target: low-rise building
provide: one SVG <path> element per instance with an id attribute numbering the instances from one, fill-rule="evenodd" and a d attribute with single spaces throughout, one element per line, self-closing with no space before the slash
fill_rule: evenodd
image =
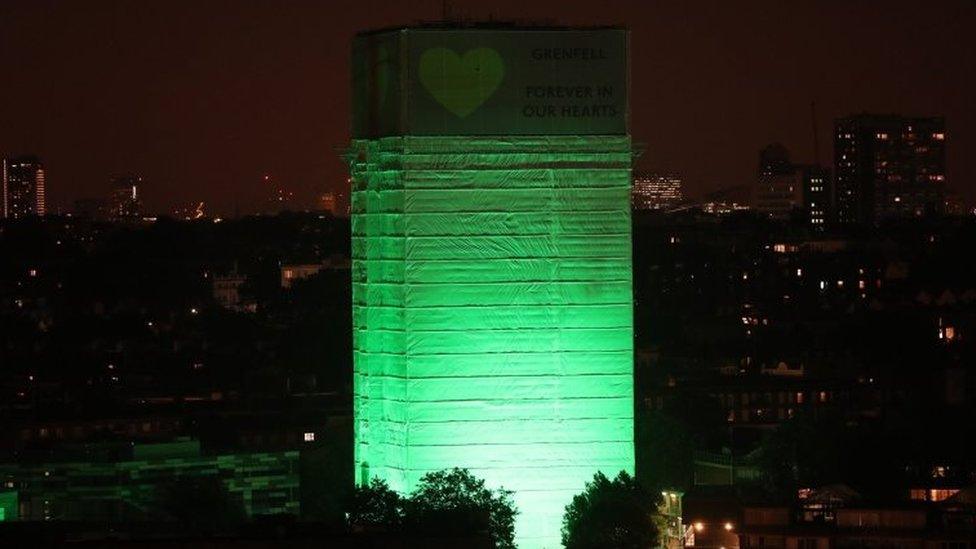
<path id="1" fill-rule="evenodd" d="M 966 549 L 976 546 L 976 505 L 961 493 L 938 504 L 923 504 L 908 502 L 888 502 L 874 503 L 862 501 L 850 491 L 836 486 L 815 490 L 800 501 L 798 507 L 780 506 L 747 506 L 742 510 L 743 523 L 738 531 L 739 545 L 742 549 L 849 549 L 875 548 L 920 549 Z"/>
<path id="2" fill-rule="evenodd" d="M 201 452 L 199 440 L 177 440 L 169 443 L 131 445 L 131 454 L 124 459 L 0 464 L 0 482 L 3 490 L 17 492 L 16 520 L 129 521 L 158 519 L 156 505 L 160 489 L 169 483 L 187 479 L 207 479 L 219 482 L 231 498 L 238 499 L 247 516 L 287 514 L 297 515 L 299 511 L 299 451 L 293 451 L 208 455 Z"/>
<path id="3" fill-rule="evenodd" d="M 257 308 L 253 301 L 245 302 L 241 297 L 241 287 L 247 282 L 247 277 L 239 273 L 235 270 L 228 274 L 220 276 L 214 276 L 212 284 L 212 294 L 215 301 L 223 308 L 235 311 L 242 311 L 255 312 Z"/>

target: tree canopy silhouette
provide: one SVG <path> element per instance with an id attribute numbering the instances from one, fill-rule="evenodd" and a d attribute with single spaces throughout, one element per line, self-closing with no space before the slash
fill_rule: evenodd
<path id="1" fill-rule="evenodd" d="M 658 511 L 659 497 L 640 486 L 635 479 L 622 470 L 615 479 L 610 480 L 602 472 L 598 472 L 582 493 L 575 496 L 566 509 L 563 521 L 562 542 L 567 549 L 616 548 L 640 548 L 657 546 L 660 528 Z"/>
<path id="2" fill-rule="evenodd" d="M 347 520 L 352 528 L 379 529 L 396 529 L 402 525 L 404 510 L 404 502 L 400 495 L 389 487 L 386 482 L 378 478 L 374 478 L 368 484 L 356 487 L 347 499 Z"/>
<path id="3" fill-rule="evenodd" d="M 498 549 L 514 549 L 514 519 L 517 513 L 510 491 L 502 489 L 494 490 L 488 488 L 483 480 L 477 478 L 465 469 L 454 468 L 426 474 L 408 498 L 401 497 L 382 480 L 374 478 L 368 485 L 356 487 L 347 502 L 348 523 L 354 528 L 389 530 L 402 529 L 409 532 L 430 535 L 459 535 L 466 536 L 479 532 L 489 534 Z"/>

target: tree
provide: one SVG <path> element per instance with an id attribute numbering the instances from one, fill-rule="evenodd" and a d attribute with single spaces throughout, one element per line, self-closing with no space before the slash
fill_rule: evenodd
<path id="1" fill-rule="evenodd" d="M 566 507 L 562 530 L 562 543 L 568 549 L 613 548 L 644 548 L 658 546 L 659 522 L 658 508 L 660 496 L 650 493 L 639 485 L 635 479 L 622 470 L 612 481 L 599 471 L 582 493 L 574 496 L 573 501 Z"/>
<path id="2" fill-rule="evenodd" d="M 514 548 L 514 519 L 517 513 L 511 491 L 501 489 L 493 491 L 487 488 L 484 481 L 475 477 L 465 469 L 456 468 L 429 473 L 422 478 L 407 504 L 406 519 L 410 527 L 423 531 L 449 532 L 463 534 L 481 531 L 487 531 L 494 541 L 497 548 L 504 549 Z"/>
<path id="3" fill-rule="evenodd" d="M 348 498 L 346 507 L 348 515 L 348 523 L 355 528 L 366 528 L 397 529 L 402 523 L 404 502 L 398 493 L 389 488 L 385 481 L 375 477 L 368 485 L 358 486 L 352 491 Z"/>

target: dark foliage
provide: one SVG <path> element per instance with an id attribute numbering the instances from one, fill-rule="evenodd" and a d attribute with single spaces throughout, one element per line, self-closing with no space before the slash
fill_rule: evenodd
<path id="1" fill-rule="evenodd" d="M 425 530 L 432 528 L 442 531 L 461 533 L 487 531 L 495 542 L 496 547 L 503 549 L 514 548 L 514 520 L 517 513 L 512 497 L 512 492 L 503 489 L 494 491 L 487 488 L 484 481 L 475 477 L 465 469 L 455 468 L 426 474 L 407 502 L 407 520 L 410 527 Z"/>
<path id="2" fill-rule="evenodd" d="M 582 494 L 576 495 L 566 509 L 563 521 L 562 538 L 563 545 L 569 549 L 624 548 L 642 548 L 657 546 L 660 528 L 657 510 L 660 498 L 642 487 L 636 480 L 622 470 L 615 479 L 610 480 L 602 473 L 597 473 Z"/>
<path id="3" fill-rule="evenodd" d="M 217 478 L 183 478 L 157 487 L 157 511 L 165 517 L 180 523 L 182 527 L 195 532 L 218 533 L 234 529 L 246 520 L 246 514 L 241 499 L 228 491 L 224 485 Z"/>
<path id="4" fill-rule="evenodd" d="M 349 496 L 346 503 L 347 515 L 347 520 L 350 526 L 357 529 L 362 528 L 378 530 L 391 529 L 397 529 L 402 525 L 404 509 L 404 502 L 400 495 L 394 491 L 382 479 L 374 478 L 369 484 L 356 487 Z"/>
<path id="5" fill-rule="evenodd" d="M 500 549 L 514 549 L 514 519 L 517 513 L 510 491 L 488 489 L 483 480 L 474 477 L 468 470 L 455 468 L 426 474 L 409 498 L 402 498 L 382 480 L 374 479 L 367 485 L 356 488 L 347 501 L 348 524 L 356 529 L 389 530 L 403 529 L 408 532 L 428 536 L 456 535 L 467 536 L 476 533 L 487 533 Z"/>

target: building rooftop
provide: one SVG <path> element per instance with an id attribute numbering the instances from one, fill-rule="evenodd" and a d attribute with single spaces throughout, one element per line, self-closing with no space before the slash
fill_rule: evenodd
<path id="1" fill-rule="evenodd" d="M 602 25 L 582 26 L 560 25 L 551 20 L 487 20 L 475 21 L 453 20 L 444 20 L 440 21 L 422 21 L 407 25 L 383 27 L 357 32 L 356 36 L 363 36 L 402 31 L 431 30 L 456 31 L 463 30 L 520 31 L 587 31 L 610 30 L 627 30 L 625 26 L 613 25 Z"/>

